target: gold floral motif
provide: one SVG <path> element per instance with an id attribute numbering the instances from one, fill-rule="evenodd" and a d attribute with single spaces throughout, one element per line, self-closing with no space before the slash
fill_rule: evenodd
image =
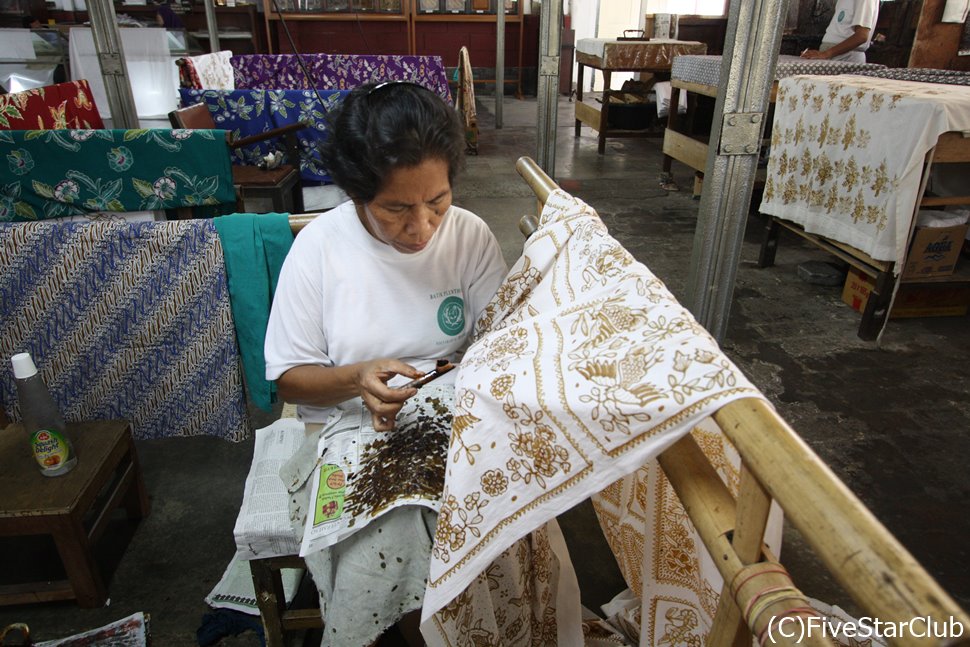
<path id="1" fill-rule="evenodd" d="M 502 400 L 510 393 L 515 381 L 515 376 L 511 374 L 502 374 L 493 380 L 490 388 L 490 392 L 493 398 L 497 400 Z"/>
<path id="2" fill-rule="evenodd" d="M 819 133 L 818 137 L 816 141 L 819 147 L 824 146 L 826 142 L 830 125 L 830 120 L 827 114 L 820 125 Z"/>
<path id="3" fill-rule="evenodd" d="M 853 99 L 853 95 L 842 95 L 839 100 L 838 110 L 841 114 L 849 111 L 852 109 Z"/>
<path id="4" fill-rule="evenodd" d="M 601 286 L 605 285 L 610 281 L 623 274 L 625 268 L 634 262 L 633 257 L 621 246 L 617 244 L 601 248 L 601 253 L 595 256 L 592 262 L 584 267 L 582 274 L 584 280 L 583 291 L 588 290 L 593 284 Z"/>
<path id="5" fill-rule="evenodd" d="M 882 161 L 878 167 L 873 170 L 873 178 L 871 186 L 875 196 L 879 196 L 882 191 L 889 185 L 890 179 L 887 172 L 887 166 L 885 161 Z"/>
<path id="6" fill-rule="evenodd" d="M 701 637 L 697 632 L 698 622 L 696 611 L 688 607 L 677 608 L 672 606 L 666 610 L 664 616 L 666 622 L 664 626 L 664 632 L 658 643 L 659 645 L 699 647 L 703 644 Z"/>
<path id="7" fill-rule="evenodd" d="M 678 404 L 683 404 L 689 396 L 695 393 L 709 391 L 716 387 L 730 387 L 736 384 L 736 376 L 727 359 L 720 358 L 716 356 L 698 351 L 691 357 L 676 350 L 673 369 L 681 374 L 680 378 L 672 374 L 668 375 L 668 382 L 671 387 L 671 394 Z M 713 369 L 703 374 L 691 378 L 687 378 L 687 372 L 693 362 L 709 365 Z"/>
<path id="8" fill-rule="evenodd" d="M 824 185 L 833 177 L 833 166 L 830 159 L 827 154 L 823 152 L 817 159 L 815 168 L 816 176 L 820 183 Z"/>
<path id="9" fill-rule="evenodd" d="M 784 129 L 784 142 L 787 146 L 793 144 L 794 140 L 794 130 L 790 127 Z"/>
<path id="10" fill-rule="evenodd" d="M 820 189 L 812 189 L 809 191 L 808 202 L 811 206 L 815 206 L 817 207 L 822 205 L 824 201 L 824 191 Z"/>
<path id="11" fill-rule="evenodd" d="M 766 180 L 764 192 L 764 198 L 766 202 L 771 202 L 775 199 L 774 182 L 773 178 L 770 174 Z"/>
<path id="12" fill-rule="evenodd" d="M 497 337 L 488 347 L 484 357 L 485 363 L 491 366 L 493 371 L 505 371 L 512 362 L 524 355 L 528 348 L 528 332 L 523 326 L 515 326 Z"/>
<path id="13" fill-rule="evenodd" d="M 793 177 L 789 176 L 785 182 L 782 198 L 784 204 L 791 204 L 796 200 L 798 191 L 796 183 Z"/>
<path id="14" fill-rule="evenodd" d="M 822 96 L 817 95 L 812 97 L 812 107 L 813 111 L 817 113 L 822 111 L 825 106 L 825 102 Z"/>
<path id="15" fill-rule="evenodd" d="M 777 162 L 778 166 L 778 173 L 781 175 L 787 175 L 789 172 L 789 164 L 790 162 L 787 150 L 783 150 L 782 154 L 779 157 Z"/>
<path id="16" fill-rule="evenodd" d="M 858 183 L 859 177 L 859 169 L 854 157 L 850 157 L 845 163 L 842 186 L 849 191 L 853 190 Z"/>
<path id="17" fill-rule="evenodd" d="M 852 204 L 851 217 L 854 222 L 858 222 L 865 219 L 867 211 L 862 194 L 861 193 L 857 193 Z"/>
<path id="18" fill-rule="evenodd" d="M 800 162 L 800 175 L 803 177 L 807 177 L 811 176 L 813 167 L 813 156 L 806 148 L 802 154 Z"/>
<path id="19" fill-rule="evenodd" d="M 485 520 L 481 510 L 489 504 L 488 499 L 482 499 L 479 492 L 473 492 L 464 498 L 463 504 L 460 504 L 454 495 L 447 495 L 442 504 L 437 523 L 435 534 L 435 541 L 432 549 L 433 555 L 446 563 L 450 561 L 452 551 L 457 551 L 463 547 L 469 535 L 477 538 L 481 536 L 481 531 L 477 526 Z"/>
<path id="20" fill-rule="evenodd" d="M 578 331 L 587 339 L 578 348 L 600 347 L 607 340 L 621 333 L 635 330 L 649 323 L 649 319 L 643 309 L 634 309 L 622 304 L 627 295 L 618 294 L 605 301 L 593 311 L 581 311 L 570 327 L 570 333 L 574 334 Z"/>
<path id="21" fill-rule="evenodd" d="M 490 496 L 494 497 L 503 494 L 507 489 L 509 481 L 501 469 L 493 469 L 485 472 L 481 477 L 481 486 L 483 491 Z"/>
<path id="22" fill-rule="evenodd" d="M 884 95 L 878 94 L 872 94 L 870 98 L 870 112 L 880 112 L 885 102 L 885 98 Z"/>
<path id="23" fill-rule="evenodd" d="M 521 480 L 526 484 L 530 484 L 534 478 L 537 485 L 543 488 L 547 488 L 545 479 L 556 475 L 560 470 L 567 474 L 571 468 L 568 451 L 562 446 L 555 443 L 558 435 L 542 421 L 544 415 L 541 410 L 533 413 L 527 405 L 512 407 L 507 405 L 506 413 L 515 423 L 517 431 L 509 434 L 510 448 L 514 454 L 522 459 L 509 458 L 506 464 L 513 482 Z M 527 428 L 531 427 L 531 431 L 518 431 L 520 424 Z"/>
<path id="24" fill-rule="evenodd" d="M 452 432 L 449 447 L 449 453 L 453 453 L 453 462 L 457 462 L 462 455 L 471 466 L 475 463 L 475 454 L 481 450 L 481 446 L 477 444 L 467 445 L 463 438 L 466 433 L 482 420 L 471 413 L 475 400 L 474 391 L 464 390 L 456 394 L 455 407 L 452 424 Z M 456 446 L 461 448 L 462 452 L 454 451 Z"/>
<path id="25" fill-rule="evenodd" d="M 795 125 L 795 129 L 793 142 L 796 146 L 800 145 L 805 135 L 805 127 L 801 118 L 799 118 Z"/>
<path id="26" fill-rule="evenodd" d="M 802 93 L 801 95 L 802 105 L 807 107 L 812 97 L 812 93 L 815 87 L 809 84 L 804 84 L 802 87 Z M 797 104 L 793 109 L 792 112 L 797 108 Z"/>
<path id="27" fill-rule="evenodd" d="M 856 118 L 854 114 L 850 116 L 845 125 L 841 143 L 842 143 L 843 150 L 848 150 L 854 143 L 856 136 Z"/>
<path id="28" fill-rule="evenodd" d="M 824 206 L 827 213 L 832 213 L 836 206 L 839 198 L 838 190 L 836 185 L 832 184 L 828 190 Z"/>

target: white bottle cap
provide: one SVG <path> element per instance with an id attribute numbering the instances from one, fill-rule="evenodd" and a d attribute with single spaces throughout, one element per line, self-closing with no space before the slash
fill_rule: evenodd
<path id="1" fill-rule="evenodd" d="M 34 376 L 38 372 L 30 354 L 28 353 L 19 353 L 11 356 L 11 362 L 13 367 L 14 377 L 17 379 L 24 379 Z"/>

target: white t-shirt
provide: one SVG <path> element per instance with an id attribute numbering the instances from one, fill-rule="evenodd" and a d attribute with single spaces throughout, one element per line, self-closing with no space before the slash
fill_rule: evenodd
<path id="1" fill-rule="evenodd" d="M 854 34 L 854 27 L 859 26 L 869 28 L 869 40 L 852 51 L 863 52 L 867 50 L 874 32 L 879 8 L 879 0 L 837 0 L 833 17 L 828 26 L 822 39 L 822 43 L 832 45 L 840 43 Z"/>
<path id="2" fill-rule="evenodd" d="M 275 380 L 290 368 L 301 365 L 339 366 L 384 357 L 398 358 L 424 372 L 434 367 L 435 359 L 446 358 L 456 361 L 464 350 L 477 319 L 508 272 L 499 245 L 485 222 L 469 211 L 453 206 L 443 219 L 428 246 L 416 254 L 404 254 L 373 238 L 360 223 L 353 202 L 346 202 L 316 218 L 299 233 L 283 264 L 267 329 L 265 347 L 266 379 Z M 297 414 L 306 422 L 325 422 L 333 409 L 300 406 Z M 390 384 L 407 381 L 399 375 Z M 453 372 L 439 379 L 453 378 Z"/>

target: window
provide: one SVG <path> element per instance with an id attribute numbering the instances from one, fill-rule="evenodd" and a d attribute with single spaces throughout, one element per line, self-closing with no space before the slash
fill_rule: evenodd
<path id="1" fill-rule="evenodd" d="M 727 5 L 726 0 L 647 0 L 646 13 L 668 13 L 684 15 L 721 16 L 726 15 Z"/>

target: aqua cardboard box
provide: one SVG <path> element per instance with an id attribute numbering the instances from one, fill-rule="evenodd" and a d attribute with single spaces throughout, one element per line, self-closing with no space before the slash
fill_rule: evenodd
<path id="1" fill-rule="evenodd" d="M 902 274 L 903 278 L 946 276 L 954 272 L 968 229 L 968 224 L 948 227 L 916 227 L 914 238 L 909 251 Z"/>

